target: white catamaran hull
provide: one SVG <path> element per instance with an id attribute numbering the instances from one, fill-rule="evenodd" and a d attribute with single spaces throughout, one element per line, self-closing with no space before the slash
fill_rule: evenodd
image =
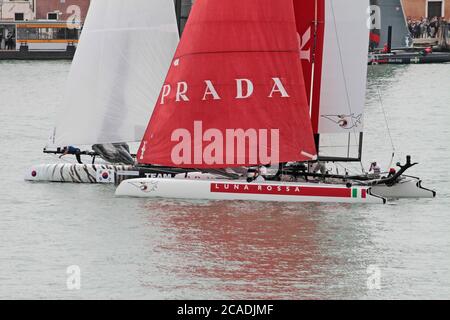
<path id="1" fill-rule="evenodd" d="M 395 185 L 391 186 L 381 185 L 371 187 L 371 192 L 376 195 L 389 199 L 415 199 L 432 198 L 436 197 L 436 192 L 422 187 L 422 182 L 420 179 L 413 177 L 405 177 L 404 179 L 399 181 Z"/>
<path id="2" fill-rule="evenodd" d="M 118 173 L 133 170 L 133 166 L 97 164 L 55 164 L 37 165 L 28 170 L 25 175 L 25 180 L 35 182 L 51 182 L 74 183 L 115 183 L 115 178 Z"/>
<path id="3" fill-rule="evenodd" d="M 158 167 L 141 170 L 134 166 L 119 165 L 99 164 L 71 164 L 65 163 L 63 164 L 44 164 L 31 167 L 25 174 L 25 181 L 36 182 L 51 182 L 80 183 L 93 184 L 97 183 L 108 184 L 118 184 L 124 180 L 138 177 L 153 178 L 177 179 L 200 180 L 212 180 L 225 179 L 222 177 L 212 174 L 198 172 L 178 173 L 175 171 L 165 170 Z"/>
<path id="4" fill-rule="evenodd" d="M 345 186 L 325 184 L 277 183 L 251 183 L 232 181 L 226 182 L 218 180 L 212 181 L 199 181 L 171 179 L 131 179 L 122 182 L 116 190 L 116 196 L 148 198 L 166 198 L 189 199 L 212 200 L 240 200 L 255 201 L 278 202 L 311 202 L 334 203 L 376 203 L 381 204 L 386 203 L 386 199 L 381 197 L 372 195 L 370 188 L 364 187 L 353 187 L 349 188 Z"/>

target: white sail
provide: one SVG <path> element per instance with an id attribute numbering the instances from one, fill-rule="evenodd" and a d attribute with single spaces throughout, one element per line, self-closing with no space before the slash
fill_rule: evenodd
<path id="1" fill-rule="evenodd" d="M 165 0 L 92 0 L 88 15 L 71 69 L 65 94 L 64 105 L 58 117 L 51 141 L 52 146 L 81 145 L 91 145 L 99 143 L 139 142 L 142 138 L 179 40 L 174 2 Z"/>
<path id="2" fill-rule="evenodd" d="M 325 0 L 325 25 L 320 97 L 319 122 L 318 132 L 321 136 L 320 149 L 321 156 L 329 156 L 352 157 L 358 156 L 360 135 L 363 130 L 363 126 L 367 71 L 367 60 L 369 37 L 369 31 L 367 27 L 369 0 Z"/>
<path id="3" fill-rule="evenodd" d="M 367 69 L 367 60 L 369 37 L 369 31 L 367 27 L 367 9 L 369 5 L 368 1 L 362 0 L 331 0 L 325 2 L 325 32 L 323 58 L 320 106 L 319 133 L 340 133 L 352 126 L 357 132 L 362 131 L 362 116 L 361 122 L 351 121 L 351 125 L 344 127 L 337 124 L 332 117 L 338 115 L 353 115 L 358 117 L 363 115 L 365 100 Z"/>

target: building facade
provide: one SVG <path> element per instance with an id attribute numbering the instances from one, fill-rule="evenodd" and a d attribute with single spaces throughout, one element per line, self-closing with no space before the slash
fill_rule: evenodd
<path id="1" fill-rule="evenodd" d="M 30 21 L 35 19 L 35 0 L 0 0 L 0 21 Z"/>
<path id="2" fill-rule="evenodd" d="M 90 0 L 34 0 L 36 3 L 36 19 L 41 20 L 47 20 L 51 19 L 56 20 L 65 21 L 69 19 L 73 19 L 73 17 L 78 16 L 81 18 L 81 22 L 85 20 L 88 10 L 90 4 Z"/>
<path id="3" fill-rule="evenodd" d="M 433 18 L 434 17 L 443 17 L 447 20 L 450 20 L 450 0 L 402 0 L 403 5 L 406 16 L 412 19 L 420 19 L 423 17 Z"/>
<path id="4" fill-rule="evenodd" d="M 22 21 L 45 20 L 55 20 L 59 21 L 74 20 L 75 18 L 81 22 L 85 20 L 88 10 L 90 4 L 90 0 L 0 0 L 0 21 Z"/>

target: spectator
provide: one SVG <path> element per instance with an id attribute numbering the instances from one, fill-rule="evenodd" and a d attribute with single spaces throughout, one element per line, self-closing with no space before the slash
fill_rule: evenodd
<path id="1" fill-rule="evenodd" d="M 423 39 L 434 38 L 437 36 L 440 29 L 442 18 L 438 17 L 434 17 L 430 19 L 424 17 L 415 20 L 409 17 L 408 16 L 407 22 L 409 31 L 412 37 L 416 39 L 421 38 Z"/>
<path id="2" fill-rule="evenodd" d="M 3 33 L 0 33 L 0 50 L 4 49 L 5 45 L 4 44 L 4 38 Z"/>
<path id="3" fill-rule="evenodd" d="M 13 50 L 14 44 L 14 42 L 12 34 L 10 34 L 7 39 L 6 42 L 6 50 Z"/>

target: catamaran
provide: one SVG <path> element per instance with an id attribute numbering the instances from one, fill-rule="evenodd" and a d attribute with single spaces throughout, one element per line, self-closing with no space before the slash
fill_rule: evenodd
<path id="1" fill-rule="evenodd" d="M 327 164 L 361 162 L 363 139 L 363 112 L 365 101 L 369 32 L 367 28 L 367 9 L 370 2 L 361 0 L 232 0 L 222 1 L 196 0 L 184 32 L 163 85 L 145 134 L 137 154 L 138 162 L 142 165 L 189 169 L 204 173 L 223 170 L 246 171 L 236 178 L 224 178 L 221 174 L 211 179 L 178 177 L 178 179 L 148 178 L 131 179 L 123 181 L 116 190 L 116 196 L 177 198 L 184 199 L 276 201 L 295 202 L 385 203 L 389 198 L 433 198 L 437 193 L 422 187 L 420 179 L 404 175 L 414 164 L 409 156 L 406 164 L 385 174 L 378 172 L 354 175 L 334 173 L 327 169 Z M 277 172 L 268 172 L 275 167 Z"/>
<path id="2" fill-rule="evenodd" d="M 142 138 L 152 111 L 148 106 L 155 104 L 179 39 L 176 11 L 173 1 L 159 0 L 135 0 L 132 6 L 125 0 L 98 0 L 92 1 L 77 51 L 70 72 L 63 107 L 44 152 L 50 154 L 63 155 L 65 147 L 77 145 L 79 156 L 87 159 L 88 164 L 73 163 L 59 160 L 54 163 L 37 165 L 27 170 L 25 179 L 31 181 L 68 182 L 83 183 L 114 183 L 119 173 L 138 175 L 134 167 L 135 161 L 132 157 L 129 148 L 136 150 Z M 179 170 L 164 171 L 164 174 L 177 174 Z M 158 175 L 162 170 L 149 171 Z M 98 162 L 99 157 L 107 161 Z"/>

